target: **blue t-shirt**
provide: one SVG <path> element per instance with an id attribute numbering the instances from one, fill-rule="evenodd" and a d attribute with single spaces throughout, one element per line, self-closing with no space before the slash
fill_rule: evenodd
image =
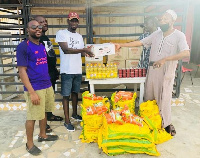
<path id="1" fill-rule="evenodd" d="M 39 45 L 35 44 L 32 42 L 28 40 L 25 40 L 17 46 L 17 55 L 16 53 L 17 59 L 17 66 L 22 66 L 27 67 L 27 74 L 29 78 L 31 84 L 34 90 L 38 90 L 45 89 L 51 87 L 50 77 L 48 73 L 47 54 L 44 45 L 40 43 Z M 27 91 L 27 89 L 28 88 L 24 87 L 24 90 Z"/>

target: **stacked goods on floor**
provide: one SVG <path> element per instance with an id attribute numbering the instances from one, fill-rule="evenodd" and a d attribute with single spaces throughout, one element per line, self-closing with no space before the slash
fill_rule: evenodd
<path id="1" fill-rule="evenodd" d="M 131 113 L 128 107 L 129 106 L 124 106 L 124 108 L 119 108 L 119 107 L 109 113 L 104 115 L 103 120 L 103 124 L 100 130 L 99 129 L 98 144 L 99 146 L 106 154 L 111 155 L 115 155 L 129 153 L 145 153 L 151 155 L 158 156 L 160 155 L 156 149 L 152 135 L 151 131 L 149 128 L 148 124 L 140 117 Z"/>
<path id="2" fill-rule="evenodd" d="M 108 98 L 97 96 L 86 91 L 82 96 L 82 116 L 83 120 L 81 124 L 83 128 L 80 138 L 82 139 L 82 142 L 98 142 L 99 148 L 102 148 L 103 152 L 109 155 L 115 155 L 129 153 L 144 153 L 155 156 L 159 156 L 160 155 L 156 148 L 156 144 L 159 144 L 171 139 L 173 137 L 165 131 L 161 126 L 162 121 L 160 116 L 158 107 L 155 101 L 149 101 L 145 102 L 140 105 L 139 116 L 135 115 L 135 100 L 137 96 L 136 93 L 127 92 L 121 91 L 113 93 L 111 97 L 111 109 Z"/>
<path id="3" fill-rule="evenodd" d="M 93 142 L 97 142 L 98 135 L 100 127 L 102 126 L 103 118 L 103 114 L 110 111 L 110 104 L 108 98 L 97 96 L 86 91 L 82 95 L 82 106 L 81 104 L 82 110 L 81 109 L 82 120 L 81 125 L 83 129 L 80 137 L 82 141 L 82 142 L 86 142 L 88 143 Z"/>
<path id="4" fill-rule="evenodd" d="M 137 98 L 137 94 L 136 93 L 121 91 L 117 92 L 116 92 L 112 94 L 111 98 L 111 102 L 113 109 L 120 108 L 118 107 L 124 108 L 125 105 L 128 106 L 128 107 L 130 111 L 130 112 L 134 114 L 135 112 L 135 99 Z"/>
<path id="5" fill-rule="evenodd" d="M 160 115 L 158 105 L 157 105 L 155 100 L 152 101 L 148 101 L 140 104 L 139 115 L 142 117 L 146 118 L 148 124 L 150 129 L 152 130 L 152 132 L 154 139 L 155 144 L 159 144 L 169 140 L 173 137 L 168 133 L 166 132 L 164 128 L 162 128 L 162 119 Z"/>
<path id="6" fill-rule="evenodd" d="M 98 79 L 113 78 L 117 78 L 118 76 L 118 69 L 116 63 L 111 63 L 106 65 L 106 66 L 103 64 L 91 63 L 87 63 L 86 66 L 86 78 L 89 79 Z"/>

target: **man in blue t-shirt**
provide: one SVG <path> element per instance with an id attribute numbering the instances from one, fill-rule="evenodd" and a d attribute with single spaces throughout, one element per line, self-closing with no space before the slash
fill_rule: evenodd
<path id="1" fill-rule="evenodd" d="M 50 112 L 53 110 L 54 100 L 54 93 L 48 72 L 47 58 L 47 54 L 44 45 L 39 42 L 39 40 L 42 34 L 42 26 L 35 20 L 33 20 L 28 23 L 27 31 L 29 35 L 28 39 L 25 40 L 17 46 L 17 64 L 19 71 L 19 75 L 24 85 L 24 95 L 26 100 L 27 106 L 27 120 L 25 125 L 26 129 L 27 138 L 26 149 L 30 154 L 34 155 L 38 155 L 42 152 L 39 148 L 34 145 L 33 140 L 33 134 L 35 122 L 36 120 L 40 120 L 39 121 L 40 132 L 38 136 L 38 142 L 47 141 L 54 141 L 58 139 L 58 135 L 46 135 L 46 124 L 47 122 L 45 112 Z"/>

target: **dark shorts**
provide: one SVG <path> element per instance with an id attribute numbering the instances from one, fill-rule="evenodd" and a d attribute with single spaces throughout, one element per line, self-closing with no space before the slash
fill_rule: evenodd
<path id="1" fill-rule="evenodd" d="M 80 92 L 80 88 L 82 79 L 82 74 L 61 74 L 61 95 L 64 96 L 71 96 L 69 95 L 73 92 L 78 93 Z"/>

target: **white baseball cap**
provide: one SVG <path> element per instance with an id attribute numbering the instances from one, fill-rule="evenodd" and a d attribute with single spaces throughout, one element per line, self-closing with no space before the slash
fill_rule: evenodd
<path id="1" fill-rule="evenodd" d="M 172 16 L 172 17 L 175 22 L 177 18 L 177 13 L 173 10 L 170 9 L 165 12 L 168 13 Z"/>

